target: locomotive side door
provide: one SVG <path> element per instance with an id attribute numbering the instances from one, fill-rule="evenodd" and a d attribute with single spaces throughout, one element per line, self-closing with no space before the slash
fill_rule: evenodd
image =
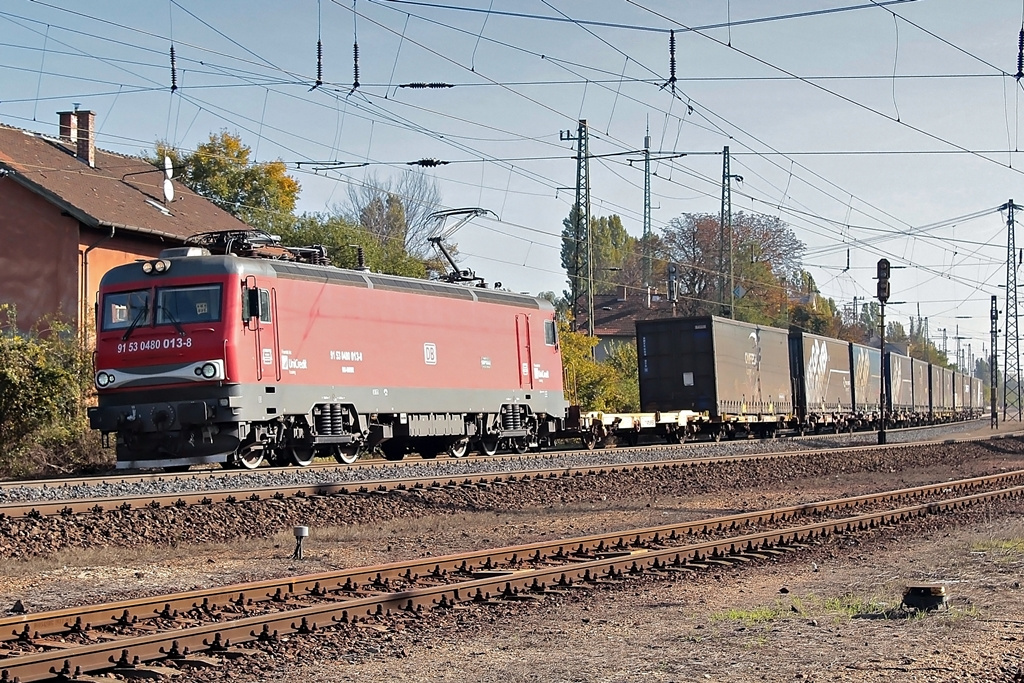
<path id="1" fill-rule="evenodd" d="M 246 287 L 244 291 L 243 312 L 246 327 L 252 332 L 255 349 L 256 375 L 258 381 L 281 379 L 281 357 L 276 326 L 276 303 L 273 290 L 258 286 L 254 277 L 250 276 L 246 279 Z"/>
<path id="2" fill-rule="evenodd" d="M 519 374 L 520 387 L 523 389 L 533 389 L 532 355 L 530 342 L 529 327 L 529 316 L 524 314 L 516 314 L 516 331 L 518 348 Z"/>

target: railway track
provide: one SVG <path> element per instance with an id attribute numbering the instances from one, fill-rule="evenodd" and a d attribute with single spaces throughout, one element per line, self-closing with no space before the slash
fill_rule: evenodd
<path id="1" fill-rule="evenodd" d="M 255 502 L 271 499 L 301 498 L 459 487 L 484 487 L 532 480 L 612 474 L 637 470 L 654 470 L 742 462 L 753 462 L 782 459 L 806 455 L 806 450 L 743 455 L 706 456 L 660 460 L 641 460 L 610 465 L 558 466 L 511 471 L 473 472 L 462 476 L 455 475 L 398 477 L 308 484 L 262 486 L 162 493 L 146 493 L 108 497 L 86 497 L 31 501 L 0 504 L 0 518 L 38 518 L 57 515 L 68 516 L 85 513 L 126 512 L 139 509 L 155 509 L 224 503 Z M 943 444 L 971 443 L 1010 437 L 1017 433 L 958 439 L 945 439 L 879 446 L 851 446 L 829 449 L 834 453 L 922 447 Z M 640 454 L 659 453 L 659 450 L 639 450 Z M 409 471 L 389 468 L 384 473 Z M 537 459 L 529 459 L 525 462 L 532 465 Z"/>
<path id="2" fill-rule="evenodd" d="M 611 465 L 620 454 L 659 454 L 659 460 L 686 456 L 695 451 L 711 453 L 731 449 L 785 449 L 787 444 L 796 444 L 798 449 L 812 450 L 835 447 L 853 439 L 873 442 L 875 432 L 857 432 L 853 434 L 795 436 L 769 440 L 691 441 L 681 444 L 655 444 L 602 448 L 595 451 L 568 448 L 521 454 L 471 455 L 458 459 L 448 458 L 424 459 L 419 457 L 393 462 L 378 458 L 368 458 L 349 465 L 327 462 L 315 462 L 307 467 L 261 467 L 255 470 L 211 468 L 190 470 L 185 472 L 110 472 L 96 475 L 28 480 L 0 481 L 0 500 L 27 491 L 45 492 L 50 495 L 63 493 L 67 497 L 77 497 L 82 490 L 106 487 L 121 487 L 151 483 L 177 483 L 196 487 L 243 488 L 230 482 L 249 482 L 270 477 L 315 479 L 340 478 L 356 481 L 381 478 L 380 472 L 401 472 L 460 469 L 471 472 L 505 465 L 538 462 L 569 456 L 584 456 Z M 894 446 L 900 438 L 911 440 L 918 435 L 927 434 L 926 442 L 957 437 L 949 435 L 949 430 L 971 429 L 984 425 L 984 419 L 970 422 L 914 427 L 887 431 Z M 400 478 L 397 474 L 387 478 Z"/>
<path id="3" fill-rule="evenodd" d="M 460 603 L 529 599 L 645 574 L 686 574 L 712 565 L 754 562 L 806 546 L 824 537 L 898 524 L 935 513 L 959 511 L 978 503 L 1024 496 L 1024 469 L 1001 474 L 687 522 L 410 560 L 366 567 L 200 590 L 0 619 L 0 682 L 37 681 L 110 670 L 135 676 L 160 675 L 146 666 L 155 662 L 176 667 L 216 665 L 220 657 L 243 656 L 251 643 L 274 641 L 286 635 L 310 633 L 335 625 L 422 618 L 431 609 L 448 609 Z M 792 521 L 813 516 L 814 521 L 794 526 Z"/>

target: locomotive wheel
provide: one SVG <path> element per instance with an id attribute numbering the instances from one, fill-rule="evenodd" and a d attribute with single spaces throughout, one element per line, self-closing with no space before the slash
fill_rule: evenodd
<path id="1" fill-rule="evenodd" d="M 499 440 L 497 436 L 489 435 L 484 435 L 479 441 L 479 447 L 481 452 L 485 455 L 492 456 L 497 453 Z"/>
<path id="2" fill-rule="evenodd" d="M 447 452 L 450 457 L 457 458 L 465 457 L 469 451 L 469 439 L 461 439 L 448 446 Z"/>
<path id="3" fill-rule="evenodd" d="M 337 445 L 332 450 L 332 455 L 338 463 L 349 465 L 355 463 L 359 456 L 359 447 L 356 445 L 347 446 Z"/>
<path id="4" fill-rule="evenodd" d="M 287 451 L 288 458 L 291 463 L 300 467 L 307 467 L 312 463 L 315 458 L 315 453 L 310 447 L 289 447 Z"/>
<path id="5" fill-rule="evenodd" d="M 525 438 L 516 438 L 512 440 L 512 447 L 514 451 L 518 454 L 524 454 L 528 451 L 528 446 Z"/>

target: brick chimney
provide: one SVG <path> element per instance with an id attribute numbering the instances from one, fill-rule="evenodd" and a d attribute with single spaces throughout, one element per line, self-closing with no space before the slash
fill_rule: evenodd
<path id="1" fill-rule="evenodd" d="M 95 167 L 95 142 L 94 138 L 95 120 L 95 113 L 89 110 L 81 110 L 76 112 L 77 118 L 77 147 L 76 156 L 87 163 L 91 167 Z"/>
<path id="2" fill-rule="evenodd" d="M 80 110 L 59 112 L 59 139 L 66 143 L 75 145 L 76 151 L 76 157 L 85 162 L 91 167 L 95 167 L 95 141 L 94 137 L 95 121 L 95 113 L 88 110 Z"/>
<path id="3" fill-rule="evenodd" d="M 64 142 L 74 144 L 77 139 L 77 113 L 72 111 L 65 111 L 63 112 L 58 112 L 59 118 L 59 139 Z"/>

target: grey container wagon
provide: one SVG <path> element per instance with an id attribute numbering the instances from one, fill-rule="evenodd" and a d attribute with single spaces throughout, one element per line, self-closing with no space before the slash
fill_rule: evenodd
<path id="1" fill-rule="evenodd" d="M 871 427 L 876 424 L 881 414 L 880 406 L 882 373 L 882 355 L 881 350 L 856 343 L 849 343 L 850 365 L 852 372 L 852 393 L 855 427 Z"/>
<path id="2" fill-rule="evenodd" d="M 714 438 L 735 436 L 737 431 L 771 434 L 790 420 L 793 410 L 788 351 L 788 333 L 783 330 L 711 316 L 636 321 L 641 408 L 646 412 L 689 410 L 708 414 L 708 421 L 699 426 Z"/>
<path id="3" fill-rule="evenodd" d="M 939 422 L 951 420 L 954 412 L 953 393 L 953 370 L 932 364 L 930 365 L 931 373 L 931 395 L 932 405 L 931 418 L 933 422 Z"/>
<path id="4" fill-rule="evenodd" d="M 915 412 L 913 386 L 913 359 L 907 356 L 890 352 L 886 354 L 886 364 L 885 371 L 887 410 L 890 421 L 894 424 L 903 426 L 915 421 Z"/>
<path id="5" fill-rule="evenodd" d="M 853 406 L 849 343 L 800 331 L 791 331 L 790 336 L 790 360 L 796 416 L 801 429 L 812 429 L 816 431 L 828 426 L 838 431 L 853 426 Z"/>
<path id="6" fill-rule="evenodd" d="M 914 423 L 924 424 L 932 421 L 931 366 L 927 361 L 912 358 L 913 380 Z"/>

